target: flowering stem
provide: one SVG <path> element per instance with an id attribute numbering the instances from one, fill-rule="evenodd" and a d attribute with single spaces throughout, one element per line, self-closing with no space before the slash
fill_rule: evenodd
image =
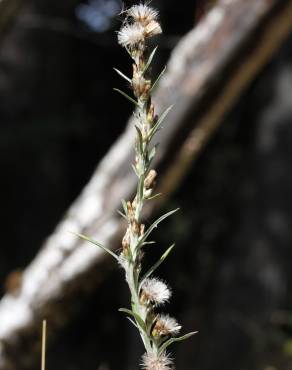
<path id="1" fill-rule="evenodd" d="M 127 229 L 122 241 L 122 252 L 118 255 L 100 244 L 81 235 L 84 239 L 88 240 L 102 248 L 114 257 L 124 269 L 131 296 L 131 309 L 121 309 L 138 329 L 146 351 L 143 357 L 142 365 L 145 370 L 170 370 L 173 363 L 166 352 L 167 347 L 174 342 L 185 339 L 194 334 L 193 332 L 181 337 L 176 337 L 181 328 L 174 318 L 164 314 L 156 314 L 156 307 L 167 303 L 172 293 L 165 283 L 151 276 L 156 269 L 165 259 L 173 248 L 173 244 L 150 269 L 140 278 L 145 245 L 151 243 L 146 240 L 152 231 L 163 220 L 173 214 L 176 210 L 169 212 L 162 216 L 146 229 L 145 225 L 141 223 L 143 209 L 145 202 L 152 199 L 152 195 L 157 175 L 155 170 L 150 167 L 156 153 L 156 147 L 151 148 L 151 141 L 160 127 L 162 122 L 170 110 L 170 106 L 159 118 L 156 114 L 151 98 L 151 93 L 154 85 L 148 75 L 148 71 L 157 48 L 153 50 L 147 58 L 147 39 L 162 32 L 160 25 L 157 20 L 158 12 L 144 4 L 136 5 L 125 11 L 126 17 L 125 22 L 118 34 L 118 42 L 126 48 L 133 61 L 133 74 L 131 80 L 120 71 L 116 70 L 131 85 L 135 98 L 130 97 L 125 92 L 115 89 L 138 107 L 134 113 L 136 134 L 135 141 L 135 162 L 133 167 L 138 179 L 136 195 L 132 201 L 123 201 L 124 212 L 123 216 L 127 221 Z"/>
<path id="2" fill-rule="evenodd" d="M 141 267 L 143 240 L 146 225 L 141 224 L 141 216 L 145 201 L 151 197 L 157 173 L 150 166 L 155 154 L 155 148 L 150 151 L 150 144 L 158 118 L 154 113 L 154 107 L 151 100 L 152 81 L 145 76 L 157 49 L 155 48 L 146 62 L 146 45 L 147 31 L 149 37 L 162 31 L 157 21 L 157 12 L 141 4 L 128 10 L 128 17 L 132 17 L 134 21 L 133 25 L 126 24 L 119 33 L 119 40 L 127 49 L 134 62 L 131 83 L 134 94 L 137 100 L 136 122 L 135 155 L 135 163 L 134 167 L 138 180 L 137 191 L 133 201 L 127 201 L 125 213 L 129 226 L 123 239 L 123 250 L 121 256 L 122 265 L 124 268 L 131 295 L 131 302 L 132 312 L 148 355 L 154 354 L 158 360 L 160 338 L 154 338 L 152 334 L 152 328 L 155 323 L 154 306 L 160 302 L 153 302 L 153 297 L 147 297 L 143 291 L 143 283 L 139 279 Z M 166 291 L 167 298 L 171 294 L 165 285 L 161 282 L 156 283 Z M 118 71 L 120 75 L 124 74 Z"/>

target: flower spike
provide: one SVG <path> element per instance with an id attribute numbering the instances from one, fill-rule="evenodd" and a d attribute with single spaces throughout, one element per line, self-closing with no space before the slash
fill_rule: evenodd
<path id="1" fill-rule="evenodd" d="M 155 243 L 148 239 L 151 233 L 167 218 L 175 213 L 178 209 L 167 212 L 147 227 L 143 224 L 142 215 L 145 203 L 153 199 L 160 194 L 153 194 L 158 177 L 157 171 L 152 167 L 158 146 L 152 144 L 152 140 L 158 131 L 171 108 L 167 108 L 160 116 L 156 113 L 151 94 L 161 75 L 153 83 L 150 76 L 151 66 L 158 47 L 148 51 L 148 39 L 161 33 L 162 29 L 158 19 L 158 12 L 146 3 L 141 3 L 121 12 L 125 19 L 117 36 L 119 44 L 126 49 L 132 60 L 133 73 L 131 78 L 116 69 L 115 70 L 127 83 L 133 92 L 129 95 L 119 89 L 114 89 L 121 95 L 135 105 L 134 120 L 135 139 L 134 148 L 135 154 L 132 166 L 138 179 L 137 183 L 136 194 L 130 201 L 122 200 L 122 209 L 121 216 L 126 220 L 127 226 L 121 242 L 121 251 L 118 255 L 95 241 L 81 235 L 82 238 L 90 241 L 102 248 L 114 257 L 125 273 L 125 278 L 131 294 L 131 307 L 120 309 L 137 329 L 141 337 L 146 352 L 143 356 L 141 365 L 144 370 L 173 370 L 173 362 L 166 350 L 170 344 L 186 339 L 195 333 L 190 333 L 183 336 L 177 337 L 181 327 L 175 319 L 166 314 L 157 313 L 157 307 L 163 305 L 171 299 L 171 290 L 166 283 L 157 278 L 150 277 L 168 256 L 175 244 L 168 248 L 154 265 L 145 271 L 142 264 L 144 255 L 149 245 Z"/>

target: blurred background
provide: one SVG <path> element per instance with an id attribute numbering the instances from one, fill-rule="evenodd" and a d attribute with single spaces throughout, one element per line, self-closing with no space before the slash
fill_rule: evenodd
<path id="1" fill-rule="evenodd" d="M 259 71 L 225 115 L 218 128 L 172 195 L 163 206 L 165 210 L 180 207 L 181 211 L 159 228 L 154 237 L 163 245 L 176 241 L 177 247 L 158 274 L 174 289 L 173 299 L 167 309 L 182 324 L 185 331 L 199 330 L 199 334 L 187 341 L 172 347 L 178 369 L 267 370 L 292 369 L 292 171 L 292 35 L 288 35 Z M 36 255 L 45 239 L 50 234 L 89 180 L 96 166 L 125 128 L 132 110 L 132 106 L 111 90 L 123 84 L 111 67 L 129 71 L 129 58 L 116 41 L 116 31 L 120 25 L 119 13 L 122 7 L 120 0 L 25 0 L 1 0 L 2 12 L 10 21 L 0 22 L 0 97 L 1 229 L 0 268 L 1 295 L 13 293 L 21 283 L 23 271 Z M 142 349 L 137 333 L 116 309 L 128 306 L 128 292 L 121 270 L 112 266 L 99 283 L 87 294 L 77 297 L 69 320 L 56 331 L 48 321 L 49 341 L 47 359 L 48 369 L 76 370 L 87 369 L 110 370 L 137 369 Z M 159 50 L 152 69 L 156 75 L 162 69 L 179 40 L 217 6 L 216 1 L 198 0 L 153 0 L 152 5 L 159 9 L 164 33 L 159 40 Z M 38 369 L 38 356 L 32 355 L 24 362 L 19 359 L 29 346 L 24 334 L 19 357 L 16 352 L 7 366 L 0 369 Z M 4 12 L 6 3 L 10 3 L 8 11 Z M 129 7 L 135 1 L 127 1 Z"/>

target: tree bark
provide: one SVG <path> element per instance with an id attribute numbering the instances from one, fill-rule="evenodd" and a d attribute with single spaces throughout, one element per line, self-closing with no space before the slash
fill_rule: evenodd
<path id="1" fill-rule="evenodd" d="M 160 177 L 158 189 L 168 196 L 177 188 L 190 167 L 220 124 L 223 120 L 225 114 L 233 107 L 240 95 L 261 69 L 272 57 L 291 31 L 292 21 L 292 1 L 262 0 L 221 0 L 196 27 L 182 39 L 172 53 L 167 70 L 154 97 L 158 113 L 174 102 L 175 107 L 165 121 L 164 128 L 157 140 L 161 143 L 155 165 Z M 79 197 L 70 208 L 54 232 L 43 245 L 39 253 L 23 273 L 21 283 L 17 291 L 6 294 L 0 303 L 0 370 L 27 368 L 35 358 L 34 354 L 37 350 L 37 340 L 41 319 L 47 318 L 51 331 L 64 326 L 70 316 L 69 307 L 73 306 L 71 302 L 82 300 L 82 294 L 88 294 L 113 266 L 101 251 L 75 237 L 70 231 L 85 234 L 112 248 L 118 247 L 125 225 L 116 212 L 120 207 L 120 201 L 131 197 L 137 183 L 130 165 L 133 158 L 132 145 L 134 136 L 133 123 L 131 119 L 126 130 L 101 161 L 87 186 L 83 190 Z M 148 205 L 146 212 L 149 217 L 162 201 Z"/>

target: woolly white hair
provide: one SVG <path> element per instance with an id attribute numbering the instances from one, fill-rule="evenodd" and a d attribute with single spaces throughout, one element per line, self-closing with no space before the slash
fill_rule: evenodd
<path id="1" fill-rule="evenodd" d="M 159 23 L 153 20 L 146 25 L 145 26 L 145 35 L 146 33 L 147 37 L 151 37 L 162 33 L 162 31 L 161 27 Z"/>
<path id="2" fill-rule="evenodd" d="M 132 24 L 127 24 L 123 27 L 121 29 L 118 33 L 118 40 L 119 44 L 125 47 L 132 47 L 144 41 L 145 37 L 145 28 L 141 25 L 139 23 L 136 23 Z"/>
<path id="3" fill-rule="evenodd" d="M 181 325 L 179 325 L 175 318 L 169 317 L 171 316 L 164 314 L 160 314 L 162 315 L 159 315 L 155 326 L 161 335 L 167 335 L 171 334 L 174 335 L 178 334 L 181 329 Z"/>
<path id="4" fill-rule="evenodd" d="M 144 24 L 147 24 L 158 19 L 158 11 L 152 8 L 145 4 L 138 4 L 140 5 L 135 5 L 128 9 L 126 12 L 129 17 L 133 18 L 134 21 L 140 22 Z"/>
<path id="5" fill-rule="evenodd" d="M 170 299 L 171 295 L 171 291 L 170 290 L 166 284 L 160 280 L 156 278 L 147 278 L 142 285 L 142 292 L 146 299 L 158 305 L 162 304 L 166 302 Z"/>
<path id="6" fill-rule="evenodd" d="M 142 358 L 142 368 L 145 370 L 170 370 L 173 362 L 171 358 L 164 352 L 158 356 L 157 354 L 153 353 L 145 353 Z"/>

